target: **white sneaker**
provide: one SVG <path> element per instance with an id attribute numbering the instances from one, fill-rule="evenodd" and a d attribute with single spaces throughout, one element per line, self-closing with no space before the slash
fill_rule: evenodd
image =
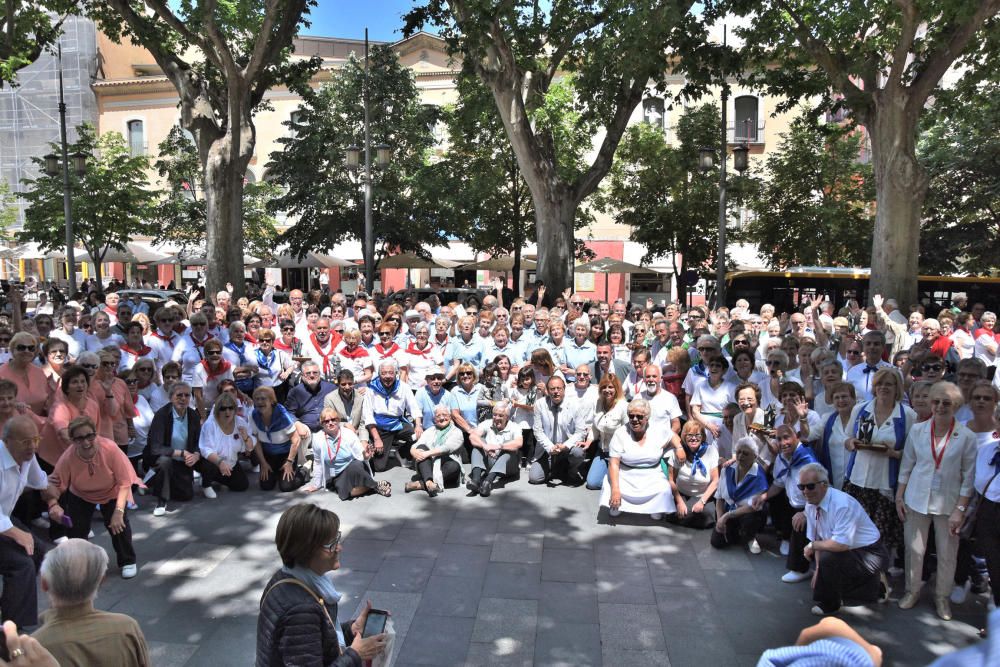
<path id="1" fill-rule="evenodd" d="M 121 571 L 122 577 L 123 579 L 127 579 L 134 578 L 137 574 L 137 564 L 130 564 L 123 567 Z"/>
<path id="2" fill-rule="evenodd" d="M 964 585 L 955 585 L 950 595 L 951 602 L 955 604 L 962 604 L 966 601 L 968 593 L 971 587 L 971 581 L 967 581 Z"/>
<path id="3" fill-rule="evenodd" d="M 748 545 L 748 549 L 750 553 L 756 555 L 760 554 L 762 550 L 757 540 L 753 539 Z"/>
<path id="4" fill-rule="evenodd" d="M 88 539 L 93 539 L 95 538 L 95 534 L 93 530 L 90 530 L 88 534 Z"/>
<path id="5" fill-rule="evenodd" d="M 781 581 L 785 583 L 798 583 L 809 579 L 812 575 L 812 570 L 805 572 L 788 571 L 782 576 Z"/>
<path id="6" fill-rule="evenodd" d="M 621 514 L 621 510 L 619 509 L 615 509 L 609 508 L 609 516 L 613 517 L 617 517 Z"/>
<path id="7" fill-rule="evenodd" d="M 55 538 L 52 542 L 56 545 L 58 545 L 63 543 L 69 540 L 68 536 L 60 536 L 62 537 Z"/>
<path id="8" fill-rule="evenodd" d="M 664 515 L 661 513 L 652 513 L 650 516 L 651 519 L 655 521 L 660 521 L 663 519 Z"/>
<path id="9" fill-rule="evenodd" d="M 790 542 L 786 540 L 782 540 L 780 543 L 779 550 L 780 555 L 784 556 L 788 556 L 790 549 Z"/>
<path id="10" fill-rule="evenodd" d="M 159 502 L 153 511 L 153 516 L 157 517 L 161 517 L 165 515 L 166 511 L 166 502 Z"/>
<path id="11" fill-rule="evenodd" d="M 204 497 L 208 499 L 217 499 L 217 493 L 212 486 L 207 486 L 203 488 Z"/>

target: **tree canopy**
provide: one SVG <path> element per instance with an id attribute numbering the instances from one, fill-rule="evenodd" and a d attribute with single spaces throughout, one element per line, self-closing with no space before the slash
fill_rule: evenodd
<path id="1" fill-rule="evenodd" d="M 5 0 L 0 6 L 0 84 L 5 83 L 16 85 L 16 72 L 36 61 L 44 50 L 50 48 L 56 41 L 61 33 L 62 23 L 65 16 L 77 10 L 79 4 L 78 0 Z"/>
<path id="2" fill-rule="evenodd" d="M 804 113 L 794 119 L 775 151 L 769 153 L 747 203 L 755 216 L 744 231 L 743 239 L 757 245 L 760 254 L 773 269 L 794 266 L 869 266 L 874 216 L 874 182 L 871 165 L 858 163 L 863 135 L 853 127 L 817 121 L 815 114 Z"/>
<path id="3" fill-rule="evenodd" d="M 152 234 L 153 230 L 149 222 L 155 195 L 150 189 L 146 173 L 148 162 L 145 156 L 133 156 L 123 136 L 116 132 L 108 132 L 98 137 L 92 125 L 86 124 L 77 127 L 78 139 L 69 146 L 70 153 L 81 152 L 88 154 L 85 173 L 81 179 L 71 169 L 70 182 L 74 234 L 93 259 L 100 280 L 101 262 L 109 249 L 125 250 L 125 245 L 136 236 Z M 65 247 L 65 227 L 62 175 L 50 176 L 44 172 L 44 158 L 34 157 L 33 161 L 43 173 L 36 179 L 22 181 L 30 189 L 21 196 L 28 202 L 23 230 L 17 234 L 20 241 L 34 241 L 48 251 Z M 53 142 L 51 151 L 56 152 L 59 146 Z"/>
<path id="4" fill-rule="evenodd" d="M 346 149 L 351 146 L 364 146 L 363 111 L 363 63 L 352 56 L 331 82 L 314 89 L 305 84 L 295 89 L 304 99 L 295 117 L 285 123 L 289 134 L 277 141 L 283 148 L 271 154 L 266 178 L 284 191 L 269 203 L 271 213 L 282 212 L 296 223 L 281 236 L 298 253 L 327 250 L 345 240 L 364 240 L 363 183 L 346 167 Z M 426 195 L 420 184 L 435 142 L 433 131 L 439 111 L 420 103 L 412 72 L 400 65 L 392 48 L 377 45 L 370 50 L 369 73 L 370 134 L 373 148 L 382 142 L 391 148 L 391 159 L 387 168 L 375 168 L 373 155 L 373 225 L 377 256 L 396 249 L 429 256 L 428 246 L 446 244 L 447 236 L 438 212 L 441 191 Z"/>

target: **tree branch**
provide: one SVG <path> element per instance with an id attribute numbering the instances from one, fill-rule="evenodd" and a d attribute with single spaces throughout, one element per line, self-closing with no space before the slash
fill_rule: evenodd
<path id="1" fill-rule="evenodd" d="M 190 43 L 199 47 L 205 57 L 221 69 L 222 65 L 208 47 L 208 43 L 199 35 L 191 31 L 179 17 L 172 11 L 164 0 L 146 0 L 147 6 L 169 27 L 177 32 L 184 39 Z M 124 17 L 126 5 L 135 20 L 128 21 L 135 31 L 139 32 L 143 22 L 135 12 L 127 0 L 107 0 Z M 148 44 L 144 43 L 145 48 L 149 48 Z"/>
<path id="2" fill-rule="evenodd" d="M 306 8 L 307 0 L 296 0 L 292 3 L 283 3 L 278 0 L 268 0 L 264 22 L 252 55 L 246 69 L 246 81 L 256 81 L 261 70 L 276 59 L 282 49 L 291 44 Z M 290 5 L 287 10 L 283 21 L 278 23 L 278 28 L 276 34 L 272 35 L 277 17 L 278 7 L 283 4 Z"/>
<path id="3" fill-rule="evenodd" d="M 627 82 L 622 82 L 617 102 L 617 110 L 611 121 L 607 126 L 604 139 L 591 166 L 579 177 L 573 187 L 573 194 L 577 201 L 581 201 L 594 192 L 603 178 L 607 173 L 611 166 L 614 154 L 631 117 L 633 110 L 641 100 L 646 88 L 647 81 L 643 79 L 632 82 L 630 87 L 626 89 Z"/>
<path id="4" fill-rule="evenodd" d="M 899 7 L 902 14 L 902 23 L 899 40 L 893 52 L 893 58 L 891 67 L 888 77 L 887 85 L 896 87 L 904 84 L 902 77 L 910 50 L 914 41 L 919 23 L 917 9 L 912 0 L 894 0 Z"/>
<path id="5" fill-rule="evenodd" d="M 1000 0 L 981 0 L 975 12 L 962 24 L 952 27 L 952 33 L 944 48 L 930 54 L 925 62 L 921 71 L 915 76 L 911 86 L 911 96 L 907 105 L 922 107 L 945 73 L 964 50 L 976 33 L 988 19 L 1000 11 Z"/>
<path id="6" fill-rule="evenodd" d="M 242 78 L 242 71 L 237 64 L 230 48 L 225 39 L 219 31 L 215 21 L 215 11 L 219 0 L 205 0 L 204 11 L 205 16 L 204 29 L 208 36 L 211 44 L 217 51 L 213 54 L 219 62 L 218 66 L 225 78 Z M 204 50 L 211 51 L 206 43 Z"/>

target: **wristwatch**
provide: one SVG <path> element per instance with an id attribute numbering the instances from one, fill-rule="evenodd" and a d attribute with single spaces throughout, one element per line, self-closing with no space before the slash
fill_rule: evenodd
<path id="1" fill-rule="evenodd" d="M 956 510 L 963 513 L 968 509 L 965 505 L 956 505 Z"/>

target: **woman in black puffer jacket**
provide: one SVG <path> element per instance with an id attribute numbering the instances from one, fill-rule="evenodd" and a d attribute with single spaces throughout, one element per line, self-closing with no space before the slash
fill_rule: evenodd
<path id="1" fill-rule="evenodd" d="M 366 638 L 361 637 L 371 603 L 367 603 L 364 612 L 355 620 L 337 625 L 338 603 L 341 597 L 327 573 L 340 567 L 341 540 L 340 521 L 336 514 L 312 504 L 300 504 L 287 509 L 279 520 L 276 533 L 276 544 L 284 565 L 271 577 L 262 596 L 257 631 L 256 667 L 282 667 L 289 664 L 298 667 L 359 667 L 384 651 L 387 636 L 381 634 Z"/>

